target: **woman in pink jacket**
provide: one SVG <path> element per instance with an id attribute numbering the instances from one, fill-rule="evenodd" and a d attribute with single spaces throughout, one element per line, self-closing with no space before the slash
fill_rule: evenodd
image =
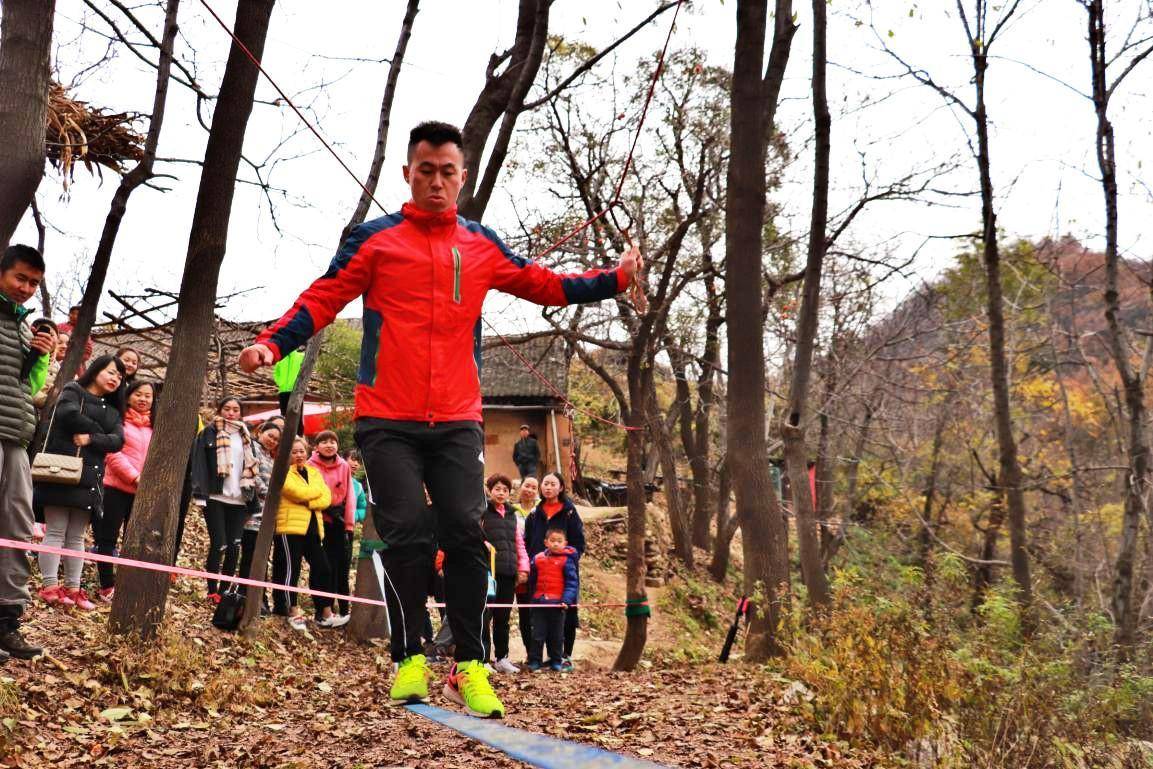
<path id="1" fill-rule="evenodd" d="M 123 421 L 124 441 L 121 451 L 107 455 L 105 464 L 103 514 L 94 526 L 95 550 L 99 554 L 116 555 L 119 536 L 129 520 L 152 434 L 152 423 L 155 387 L 151 382 L 136 380 L 126 389 Z M 114 595 L 115 575 L 113 565 L 101 562 L 97 564 L 100 584 L 99 599 L 110 604 Z"/>
<path id="2" fill-rule="evenodd" d="M 335 432 L 328 430 L 316 434 L 316 448 L 308 464 L 319 469 L 331 493 L 331 504 L 323 513 L 324 529 L 323 543 L 331 570 L 332 580 L 331 592 L 348 596 L 350 592 L 349 574 L 351 565 L 351 547 L 355 523 L 356 501 L 350 465 L 339 453 L 339 439 Z M 335 609 L 339 615 L 349 615 L 350 607 L 348 600 L 339 600 Z"/>

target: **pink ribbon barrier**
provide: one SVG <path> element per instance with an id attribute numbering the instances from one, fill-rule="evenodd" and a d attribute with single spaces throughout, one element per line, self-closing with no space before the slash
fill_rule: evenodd
<path id="1" fill-rule="evenodd" d="M 143 569 L 198 579 L 209 579 L 272 590 L 276 590 L 346 601 L 388 608 L 385 601 L 285 585 L 278 585 L 270 582 L 239 577 L 230 577 L 219 574 L 170 565 L 55 547 L 36 543 L 0 538 L 0 547 L 19 550 L 54 554 L 66 557 L 81 558 L 87 561 L 108 563 L 123 567 Z M 489 608 L 564 608 L 559 604 L 487 603 Z M 573 608 L 625 608 L 627 603 L 580 603 L 569 605 Z M 431 602 L 425 605 L 429 608 L 443 608 L 446 604 Z"/>

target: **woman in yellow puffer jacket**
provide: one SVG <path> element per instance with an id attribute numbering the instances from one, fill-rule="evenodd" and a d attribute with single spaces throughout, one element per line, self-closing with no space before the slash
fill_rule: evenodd
<path id="1" fill-rule="evenodd" d="M 298 436 L 294 441 L 291 456 L 291 464 L 282 487 L 273 552 L 273 583 L 295 587 L 299 578 L 302 557 L 307 560 L 310 568 L 309 587 L 314 590 L 331 591 L 331 570 L 322 544 L 323 530 L 320 513 L 330 505 L 331 496 L 320 470 L 307 464 L 310 450 L 307 440 Z M 297 593 L 284 590 L 273 590 L 274 614 L 286 617 L 291 628 L 305 630 L 305 620 L 297 605 Z M 335 628 L 347 623 L 348 616 L 333 615 L 331 598 L 313 596 L 313 603 L 317 625 L 326 628 Z"/>

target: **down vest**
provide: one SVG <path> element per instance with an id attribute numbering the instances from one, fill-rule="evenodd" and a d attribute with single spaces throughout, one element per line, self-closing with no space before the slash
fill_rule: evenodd
<path id="1" fill-rule="evenodd" d="M 113 404 L 92 394 L 75 382 L 70 382 L 64 388 L 56 405 L 45 447 L 46 452 L 76 456 L 78 450 L 72 438 L 78 434 L 89 434 L 91 441 L 78 452 L 83 461 L 80 484 L 74 486 L 46 483 L 35 484 L 35 498 L 40 505 L 76 508 L 85 511 L 98 518 L 102 510 L 104 472 L 106 456 L 110 453 L 120 451 L 123 446 L 123 427 L 121 413 Z"/>
<path id="2" fill-rule="evenodd" d="M 628 278 L 618 270 L 593 270 L 577 275 L 560 275 L 511 252 L 489 228 L 457 216 L 455 207 L 440 213 L 427 212 L 408 202 L 401 211 L 357 226 L 336 255 L 327 272 L 300 295 L 292 309 L 255 340 L 270 347 L 276 359 L 296 349 L 333 320 L 342 308 L 357 297 L 364 297 L 363 336 L 355 396 L 357 416 L 421 422 L 481 421 L 480 366 L 480 315 L 486 293 L 494 288 L 539 304 L 560 306 L 604 300 L 625 289 Z"/>
<path id="3" fill-rule="evenodd" d="M 27 443 L 32 439 L 36 425 L 36 417 L 27 383 L 21 376 L 24 360 L 30 348 L 31 331 L 25 321 L 29 310 L 0 295 L 0 440 Z"/>

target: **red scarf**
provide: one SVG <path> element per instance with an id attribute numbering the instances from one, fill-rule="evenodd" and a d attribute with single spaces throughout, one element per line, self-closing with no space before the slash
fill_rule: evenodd
<path id="1" fill-rule="evenodd" d="M 126 409 L 124 416 L 124 421 L 138 427 L 151 427 L 151 418 L 150 413 L 142 413 L 130 407 Z"/>

